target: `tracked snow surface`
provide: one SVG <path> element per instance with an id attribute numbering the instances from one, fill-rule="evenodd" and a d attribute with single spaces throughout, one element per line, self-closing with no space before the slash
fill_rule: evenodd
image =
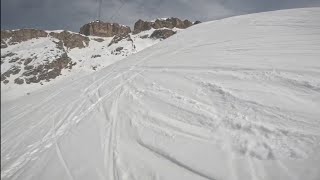
<path id="1" fill-rule="evenodd" d="M 204 23 L 190 28 L 152 47 L 107 67 L 93 74 L 74 80 L 66 79 L 54 85 L 34 92 L 27 96 L 1 102 L 1 179 L 46 180 L 103 180 L 172 180 L 176 179 L 191 180 L 316 180 L 320 179 L 320 12 L 320 8 L 306 8 L 260 13 L 235 17 Z"/>

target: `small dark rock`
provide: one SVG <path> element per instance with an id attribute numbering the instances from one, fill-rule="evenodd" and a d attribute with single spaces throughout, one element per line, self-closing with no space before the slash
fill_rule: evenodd
<path id="1" fill-rule="evenodd" d="M 119 52 L 125 48 L 121 47 L 118 47 L 114 50 L 118 52 Z"/>
<path id="2" fill-rule="evenodd" d="M 101 55 L 92 55 L 91 58 L 96 58 L 101 57 Z"/>
<path id="3" fill-rule="evenodd" d="M 97 41 L 98 42 L 103 42 L 105 40 L 101 38 L 94 38 L 93 40 Z"/>
<path id="4" fill-rule="evenodd" d="M 193 24 L 193 25 L 200 24 L 202 22 L 200 21 L 195 21 Z"/>
<path id="5" fill-rule="evenodd" d="M 145 39 L 149 37 L 148 35 L 144 35 L 139 37 L 142 39 Z"/>

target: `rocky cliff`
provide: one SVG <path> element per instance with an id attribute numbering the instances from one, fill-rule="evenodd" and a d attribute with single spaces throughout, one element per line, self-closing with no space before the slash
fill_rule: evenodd
<path id="1" fill-rule="evenodd" d="M 186 20 L 183 21 L 178 18 L 165 18 L 163 19 L 157 19 L 154 21 L 148 21 L 138 20 L 134 25 L 134 29 L 133 33 L 135 34 L 144 31 L 149 30 L 153 28 L 154 29 L 168 28 L 171 29 L 176 28 L 181 29 L 185 29 L 193 25 L 192 21 Z"/>

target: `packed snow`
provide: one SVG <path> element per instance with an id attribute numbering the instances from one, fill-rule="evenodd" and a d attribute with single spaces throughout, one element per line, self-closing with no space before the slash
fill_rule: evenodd
<path id="1" fill-rule="evenodd" d="M 57 179 L 82 180 L 94 179 L 125 180 L 170 180 L 174 179 L 195 180 L 201 179 L 218 180 L 316 180 L 320 179 L 320 36 L 320 8 L 304 8 L 269 12 L 239 16 L 200 24 L 192 27 L 166 40 L 92 74 L 72 80 L 67 78 L 52 86 L 45 87 L 26 96 L 10 100 L 1 100 L 1 178 L 5 180 Z"/>

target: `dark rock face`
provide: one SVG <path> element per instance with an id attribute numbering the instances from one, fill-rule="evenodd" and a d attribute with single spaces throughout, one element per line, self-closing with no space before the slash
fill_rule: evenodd
<path id="1" fill-rule="evenodd" d="M 165 39 L 175 34 L 176 32 L 172 30 L 166 29 L 159 29 L 161 30 L 156 30 L 151 34 L 150 38 L 157 39 Z"/>
<path id="2" fill-rule="evenodd" d="M 150 30 L 153 26 L 153 23 L 151 22 L 144 21 L 140 19 L 134 24 L 134 29 L 133 33 L 136 34 L 142 31 Z"/>
<path id="3" fill-rule="evenodd" d="M 143 31 L 150 30 L 151 28 L 158 29 L 163 28 L 167 28 L 172 29 L 176 27 L 176 28 L 185 29 L 193 25 L 193 23 L 188 20 L 185 20 L 183 21 L 178 18 L 169 18 L 165 19 L 158 19 L 154 22 L 150 22 L 141 20 L 141 19 L 136 22 L 134 26 L 134 30 L 133 33 L 135 34 L 139 33 Z"/>
<path id="4" fill-rule="evenodd" d="M 1 40 L 1 49 L 3 49 L 7 47 L 7 46 L 6 42 L 2 39 Z"/>
<path id="5" fill-rule="evenodd" d="M 51 32 L 49 35 L 57 39 L 58 39 L 64 43 L 62 44 L 68 48 L 72 49 L 77 47 L 78 48 L 83 48 L 87 46 L 88 46 L 90 39 L 88 37 L 80 35 L 80 34 L 71 33 L 67 31 L 64 31 L 60 33 Z"/>
<path id="6" fill-rule="evenodd" d="M 200 21 L 195 21 L 193 24 L 193 25 L 200 24 L 202 22 Z"/>
<path id="7" fill-rule="evenodd" d="M 108 46 L 110 46 L 114 44 L 116 44 L 121 41 L 124 40 L 130 41 L 133 42 L 133 40 L 132 40 L 130 35 L 128 34 L 122 34 L 118 35 L 114 36 L 114 37 L 111 41 Z"/>
<path id="8" fill-rule="evenodd" d="M 86 24 L 80 28 L 80 33 L 86 35 L 105 37 L 112 37 L 116 35 L 125 34 L 129 34 L 131 31 L 130 27 L 117 24 L 118 23 L 107 23 L 100 21 L 95 21 L 88 24 Z"/>

